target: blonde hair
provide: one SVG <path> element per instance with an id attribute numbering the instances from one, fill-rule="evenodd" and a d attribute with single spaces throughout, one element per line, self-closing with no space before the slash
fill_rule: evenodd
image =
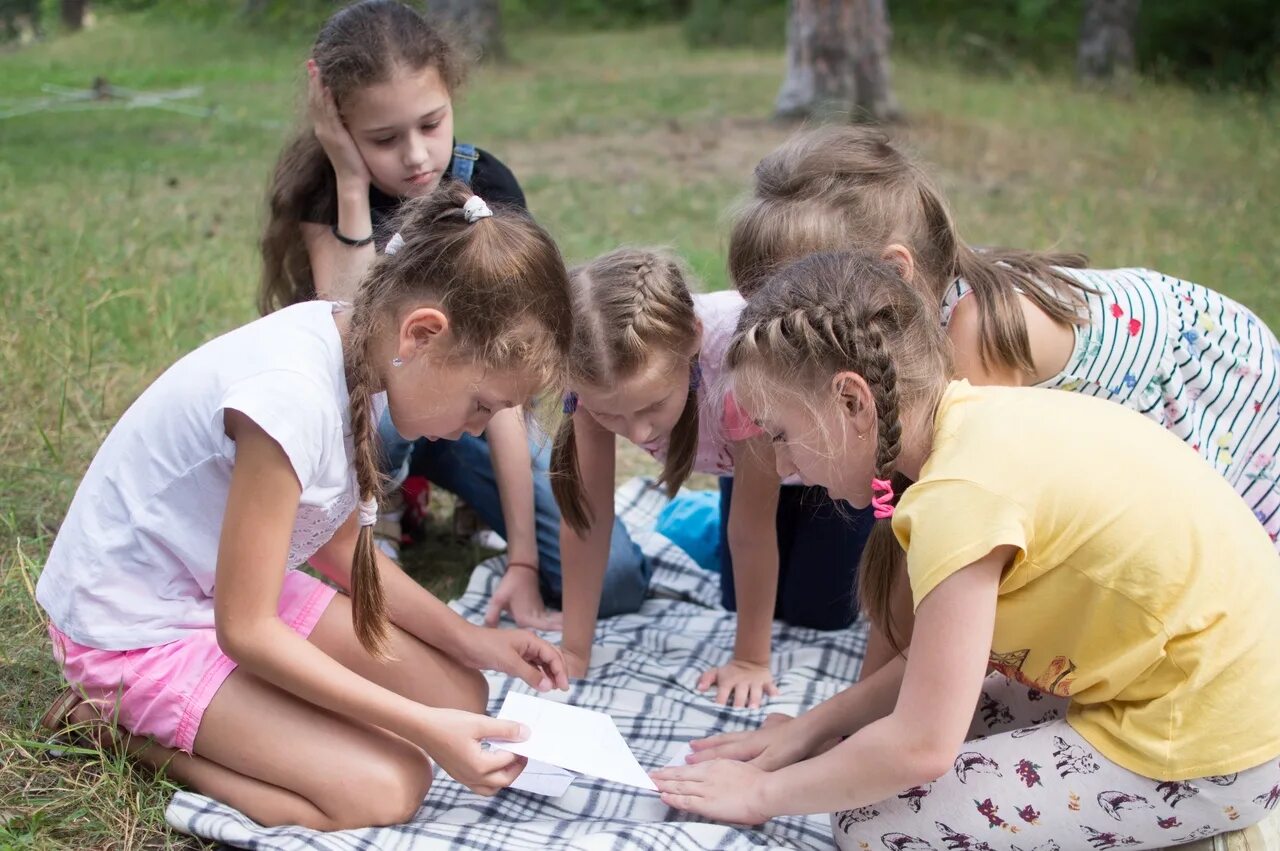
<path id="1" fill-rule="evenodd" d="M 568 367 L 570 383 L 600 387 L 635 375 L 659 353 L 681 356 L 698 332 L 698 322 L 684 270 L 675 257 L 661 250 L 620 248 L 570 271 L 575 317 Z M 584 495 L 578 462 L 573 416 L 565 417 L 556 435 L 551 458 L 552 488 L 564 519 L 577 533 L 588 531 L 593 520 Z M 699 419 L 696 389 L 691 382 L 685 405 L 672 432 L 660 482 L 673 497 L 693 469 L 698 443 Z"/>
<path id="2" fill-rule="evenodd" d="M 880 254 L 890 244 L 900 242 L 912 251 L 921 288 L 939 308 L 947 289 L 959 277 L 972 287 L 979 312 L 981 333 L 979 355 L 985 365 L 998 364 L 1030 373 L 1035 371 L 1024 318 L 1017 296 L 1019 292 L 1064 326 L 1084 323 L 1084 294 L 1093 290 L 1054 267 L 1083 268 L 1088 259 L 1082 254 L 1033 252 L 1009 249 L 974 250 L 961 239 L 943 195 L 927 172 L 892 143 L 882 130 L 864 127 L 829 127 L 799 134 L 762 159 L 755 169 L 753 193 L 739 211 L 732 228 L 729 252 L 729 273 L 739 291 L 749 298 L 772 273 L 788 261 L 816 251 L 865 250 Z"/>
<path id="3" fill-rule="evenodd" d="M 495 370 L 518 370 L 544 386 L 555 380 L 569 348 L 572 313 L 565 264 L 552 238 L 520 209 L 496 206 L 493 216 L 468 224 L 462 210 L 472 192 L 460 184 L 446 184 L 429 196 L 404 203 L 396 226 L 405 243 L 392 255 L 382 255 L 368 270 L 355 299 L 344 351 L 359 499 L 374 499 L 380 490 L 376 429 L 370 401 L 380 384 L 370 355 L 378 336 L 395 331 L 398 318 L 415 305 L 432 302 L 448 317 L 451 341 L 446 360 L 476 362 Z M 361 645 L 378 655 L 388 638 L 385 600 L 376 567 L 372 527 L 361 527 L 352 569 L 353 622 Z"/>
<path id="4" fill-rule="evenodd" d="M 894 482 L 894 493 L 900 495 L 910 483 L 895 468 L 901 451 L 903 412 L 935 411 L 951 370 L 948 342 L 933 312 L 919 293 L 899 277 L 897 268 L 869 252 L 819 252 L 782 268 L 763 281 L 744 309 L 725 359 L 736 386 L 760 385 L 748 391 L 751 397 L 777 407 L 798 402 L 816 412 L 823 399 L 829 400 L 832 375 L 847 371 L 862 375 L 872 392 L 877 420 L 875 476 Z M 871 618 L 893 639 L 889 602 L 895 577 L 904 559 L 888 520 L 877 520 L 864 551 L 859 573 L 859 598 Z"/>

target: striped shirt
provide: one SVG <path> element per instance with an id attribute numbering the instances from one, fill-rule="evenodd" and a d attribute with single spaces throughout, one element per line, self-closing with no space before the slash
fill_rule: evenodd
<path id="1" fill-rule="evenodd" d="M 1074 348 L 1063 371 L 1036 386 L 1079 392 L 1119 402 L 1160 423 L 1190 445 L 1234 485 L 1275 541 L 1280 535 L 1280 488 L 1277 484 L 1276 456 L 1280 453 L 1280 344 L 1266 325 L 1245 307 L 1207 288 L 1146 269 L 1094 270 L 1060 269 L 1065 274 L 1098 291 L 1086 294 L 1088 321 L 1076 327 Z M 957 280 L 943 297 L 942 320 L 945 327 L 957 303 L 972 291 L 963 280 Z"/>

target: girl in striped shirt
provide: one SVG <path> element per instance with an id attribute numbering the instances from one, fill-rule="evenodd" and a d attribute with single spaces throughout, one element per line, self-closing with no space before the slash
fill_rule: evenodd
<path id="1" fill-rule="evenodd" d="M 749 298 L 769 274 L 786 260 L 820 250 L 856 248 L 878 252 L 895 263 L 904 277 L 937 301 L 952 344 L 957 375 L 975 384 L 1026 385 L 1075 391 L 1116 401 L 1149 416 L 1180 437 L 1230 481 L 1275 542 L 1280 534 L 1280 489 L 1277 485 L 1276 457 L 1280 452 L 1280 345 L 1266 325 L 1245 307 L 1207 288 L 1147 269 L 1087 270 L 1085 256 L 1005 250 L 976 250 L 961 240 L 942 194 L 927 173 L 875 130 L 842 126 L 801 134 L 766 157 L 756 168 L 754 193 L 735 223 L 730 248 L 730 272 L 738 289 Z"/>

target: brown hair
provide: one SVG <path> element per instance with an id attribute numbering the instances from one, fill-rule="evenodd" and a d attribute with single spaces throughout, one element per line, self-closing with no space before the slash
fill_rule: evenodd
<path id="1" fill-rule="evenodd" d="M 830 394 L 831 377 L 847 370 L 863 376 L 872 392 L 876 416 L 876 478 L 891 480 L 898 496 L 911 484 L 895 469 L 901 446 L 903 412 L 927 412 L 930 423 L 951 371 L 948 343 L 932 309 L 915 289 L 901 279 L 896 268 L 869 252 L 819 252 L 782 268 L 763 282 L 744 309 L 726 356 L 726 365 L 736 383 L 755 382 L 760 386 L 750 396 L 776 406 L 799 402 L 814 411 Z M 864 609 L 896 646 L 890 614 L 891 591 L 904 559 L 888 520 L 877 520 L 864 551 L 859 572 L 859 597 Z"/>
<path id="2" fill-rule="evenodd" d="M 533 377 L 541 387 L 558 380 L 561 366 L 569 350 L 572 313 L 567 274 L 562 257 L 550 236 L 519 208 L 494 207 L 494 216 L 467 224 L 462 209 L 472 192 L 464 186 L 448 183 L 426 197 L 405 202 L 396 225 L 405 243 L 393 254 L 380 256 L 369 269 L 356 295 L 345 350 L 356 473 L 360 500 L 374 499 L 380 490 L 376 429 L 370 399 L 382 386 L 370 356 L 376 340 L 398 328 L 398 318 L 422 303 L 435 304 L 449 319 L 450 342 L 445 361 L 481 363 L 489 369 L 514 370 Z M 380 652 L 388 633 L 383 594 L 375 563 L 372 526 L 360 529 L 352 573 L 353 620 L 360 643 L 372 652 Z"/>
<path id="3" fill-rule="evenodd" d="M 364 0 L 341 9 L 326 21 L 313 46 L 311 57 L 316 62 L 321 82 L 332 92 L 339 110 L 359 89 L 391 79 L 400 69 L 415 72 L 431 68 L 437 70 L 450 93 L 462 84 L 465 64 L 461 55 L 443 33 L 412 8 L 394 0 Z M 309 256 L 301 234 L 301 222 L 308 216 L 332 210 L 336 216 L 337 192 L 335 172 L 309 123 L 286 144 L 277 162 L 268 195 L 268 219 L 260 243 L 264 263 L 258 307 L 264 315 L 284 306 L 314 298 L 316 294 Z"/>
<path id="4" fill-rule="evenodd" d="M 568 370 L 570 382 L 600 387 L 635 375 L 658 353 L 682 354 L 698 333 L 698 323 L 684 270 L 673 256 L 661 250 L 620 248 L 570 272 L 575 318 Z M 563 517 L 579 534 L 590 528 L 593 519 L 583 493 L 576 448 L 573 417 L 567 415 L 557 433 L 551 457 L 552 487 Z M 660 481 L 672 497 L 689 476 L 696 457 L 699 429 L 698 392 L 691 380 L 687 401 L 669 439 L 668 451 Z"/>
<path id="5" fill-rule="evenodd" d="M 1082 254 L 1033 252 L 1000 248 L 976 251 L 961 239 L 941 191 L 925 170 L 895 146 L 881 130 L 864 127 L 829 127 L 799 134 L 762 159 L 754 171 L 754 193 L 742 206 L 732 228 L 728 268 L 736 287 L 749 299 L 767 277 L 787 261 L 815 251 L 866 250 L 878 253 L 896 241 L 908 246 L 916 261 L 916 274 L 927 295 L 939 306 L 948 287 L 959 277 L 973 288 L 981 323 L 980 357 L 986 366 L 993 362 L 1030 373 L 1034 368 L 1024 318 L 1017 299 L 1019 291 L 1058 322 L 1069 326 L 1084 322 L 1084 294 L 1093 290 L 1053 267 L 1083 268 L 1088 259 Z"/>

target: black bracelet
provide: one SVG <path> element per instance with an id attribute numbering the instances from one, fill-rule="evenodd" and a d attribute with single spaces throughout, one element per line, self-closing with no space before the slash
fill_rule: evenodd
<path id="1" fill-rule="evenodd" d="M 345 245 L 352 247 L 360 247 L 371 244 L 374 240 L 374 236 L 371 233 L 368 237 L 361 239 L 353 239 L 342 234 L 339 230 L 337 224 L 334 224 L 331 229 L 334 236 L 337 240 Z"/>

